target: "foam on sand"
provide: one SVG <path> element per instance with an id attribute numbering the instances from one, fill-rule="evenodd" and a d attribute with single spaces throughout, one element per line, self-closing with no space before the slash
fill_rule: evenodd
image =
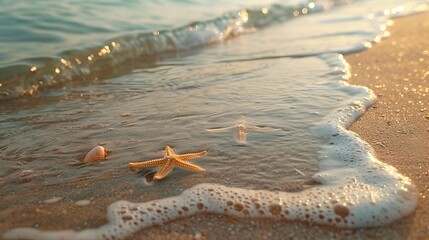
<path id="1" fill-rule="evenodd" d="M 109 223 L 96 229 L 89 229 L 77 232 L 69 230 L 63 231 L 42 231 L 31 228 L 17 228 L 5 233 L 2 237 L 9 239 L 122 239 L 144 228 L 204 212 L 251 218 L 266 218 L 308 222 L 342 228 L 351 228 L 374 227 L 390 223 L 411 213 L 417 205 L 418 194 L 415 187 L 408 178 L 400 174 L 392 167 L 377 160 L 374 156 L 372 148 L 347 129 L 353 122 L 357 120 L 375 100 L 375 96 L 369 89 L 362 87 L 350 87 L 347 83 L 335 81 L 337 85 L 354 96 L 347 106 L 334 112 L 322 123 L 311 130 L 329 144 L 322 150 L 320 158 L 320 171 L 312 177 L 321 184 L 301 192 L 274 192 L 262 190 L 252 190 L 235 188 L 214 184 L 200 184 L 186 190 L 181 195 L 173 197 L 141 203 L 122 201 L 115 202 L 108 207 L 108 215 Z M 341 56 L 331 54 L 321 56 L 333 69 L 331 77 L 337 80 L 341 74 L 345 80 L 349 75 L 348 66 Z"/>

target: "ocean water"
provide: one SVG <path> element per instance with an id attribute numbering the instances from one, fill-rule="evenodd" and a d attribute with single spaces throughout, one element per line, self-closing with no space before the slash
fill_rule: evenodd
<path id="1" fill-rule="evenodd" d="M 150 220 L 126 222 L 130 219 L 143 219 L 143 213 L 134 213 L 132 209 L 145 209 L 151 204 L 170 207 L 180 202 L 190 209 L 186 216 L 202 211 L 245 217 L 258 217 L 258 211 L 243 203 L 245 212 L 235 202 L 229 211 L 231 196 L 240 196 L 244 199 L 258 199 L 265 209 L 265 216 L 281 219 L 299 220 L 350 228 L 383 225 L 410 213 L 416 205 L 415 189 L 409 180 L 375 158 L 370 147 L 345 129 L 365 112 L 375 99 L 370 90 L 362 87 L 350 86 L 346 83 L 349 69 L 341 54 L 363 50 L 390 34 L 386 30 L 391 17 L 424 9 L 428 3 L 390 0 L 376 1 L 290 1 L 286 3 L 271 1 L 150 1 L 89 1 L 70 0 L 33 2 L 1 1 L 0 6 L 0 186 L 1 193 L 0 214 L 4 232 L 16 227 L 32 227 L 21 219 L 10 219 L 8 214 L 31 210 L 48 199 L 59 197 L 64 201 L 105 199 L 110 223 L 98 229 L 72 233 L 71 237 L 125 237 L 143 228 L 183 216 L 175 209 L 151 214 Z M 156 168 L 130 172 L 128 163 L 162 157 L 167 144 L 179 154 L 207 150 L 207 155 L 191 161 L 207 170 L 199 173 L 176 169 L 163 180 L 155 181 L 151 179 Z M 108 157 L 103 161 L 91 164 L 80 163 L 86 153 L 98 144 L 108 149 Z M 4 234 L 5 238 L 44 238 L 50 234 L 71 234 L 67 232 L 47 233 L 20 228 Z M 212 129 L 234 126 L 243 115 L 248 128 L 245 141 L 236 138 L 236 127 L 225 131 L 208 131 Z M 370 209 L 377 217 L 362 213 L 362 209 Z M 381 208 L 386 205 L 396 207 L 394 212 Z M 218 197 L 209 194 L 215 188 Z M 316 213 L 314 205 L 324 211 Z M 121 200 L 140 202 L 136 205 Z"/>

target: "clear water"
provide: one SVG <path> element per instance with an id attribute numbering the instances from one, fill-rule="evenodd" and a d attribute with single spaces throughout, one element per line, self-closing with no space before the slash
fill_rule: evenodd
<path id="1" fill-rule="evenodd" d="M 68 1 L 52 1 L 26 2 L 4 1 L 0 3 L 0 157 L 0 189 L 4 200 L 0 204 L 0 211 L 5 211 L 17 203 L 28 203 L 60 196 L 73 200 L 108 197 L 113 201 L 122 199 L 117 189 L 133 190 L 127 200 L 137 199 L 141 195 L 151 193 L 149 200 L 180 194 L 183 190 L 198 183 L 217 183 L 233 187 L 282 191 L 298 191 L 318 184 L 310 177 L 319 170 L 320 150 L 329 145 L 311 130 L 339 108 L 354 101 L 355 92 L 340 87 L 342 66 L 328 61 L 341 53 L 360 50 L 371 41 L 385 34 L 380 27 L 387 23 L 386 9 L 398 6 L 405 1 L 321 1 L 317 2 L 293 1 L 286 5 L 269 2 L 189 1 Z M 165 145 L 173 147 L 177 154 L 207 150 L 207 156 L 192 161 L 207 170 L 203 173 L 175 170 L 165 179 L 150 185 L 145 183 L 146 170 L 136 173 L 129 171 L 127 163 L 161 157 Z M 209 132 L 205 129 L 232 126 L 241 114 L 250 124 L 269 127 L 275 130 L 248 132 L 246 144 L 237 143 L 232 132 Z M 93 147 L 101 144 L 110 151 L 106 161 L 94 164 L 75 164 Z M 29 176 L 21 173 L 26 170 L 33 171 Z"/>

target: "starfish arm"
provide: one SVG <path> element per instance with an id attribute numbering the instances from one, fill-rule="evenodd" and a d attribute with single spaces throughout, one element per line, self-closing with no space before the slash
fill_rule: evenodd
<path id="1" fill-rule="evenodd" d="M 175 162 L 175 166 L 183 169 L 199 172 L 202 172 L 206 170 L 196 165 L 192 164 L 188 162 L 177 160 Z"/>
<path id="2" fill-rule="evenodd" d="M 227 131 L 227 130 L 235 128 L 237 126 L 229 126 L 231 127 L 217 128 L 211 128 L 205 129 L 210 132 L 214 132 Z"/>
<path id="3" fill-rule="evenodd" d="M 168 160 L 160 169 L 155 175 L 154 178 L 155 179 L 159 180 L 164 178 L 166 176 L 171 172 L 175 165 L 175 161 L 173 160 Z"/>
<path id="4" fill-rule="evenodd" d="M 245 143 L 247 138 L 246 137 L 246 131 L 243 129 L 239 129 L 239 131 L 237 131 L 236 136 L 236 138 L 237 142 L 241 143 Z"/>
<path id="5" fill-rule="evenodd" d="M 166 145 L 164 152 L 166 157 L 167 156 L 171 156 L 175 155 L 175 153 L 171 147 L 167 146 Z"/>
<path id="6" fill-rule="evenodd" d="M 155 159 L 146 161 L 138 162 L 133 162 L 129 163 L 129 166 L 135 168 L 140 168 L 153 167 L 162 165 L 166 161 L 165 158 L 158 158 L 160 159 Z"/>
<path id="7" fill-rule="evenodd" d="M 207 151 L 201 151 L 203 152 L 191 153 L 178 155 L 176 156 L 179 160 L 184 161 L 190 160 L 191 159 L 200 157 L 206 155 Z"/>

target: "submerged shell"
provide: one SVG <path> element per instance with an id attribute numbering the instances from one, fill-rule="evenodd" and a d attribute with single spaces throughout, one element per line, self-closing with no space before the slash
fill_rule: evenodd
<path id="1" fill-rule="evenodd" d="M 94 162 L 102 160 L 106 158 L 107 156 L 107 150 L 102 146 L 96 146 L 98 147 L 94 147 L 91 151 L 90 150 L 84 159 L 83 161 L 86 162 Z"/>

